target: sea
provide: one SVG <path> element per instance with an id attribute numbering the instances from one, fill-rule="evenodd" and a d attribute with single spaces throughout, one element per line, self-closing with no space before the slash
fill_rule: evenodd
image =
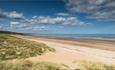
<path id="1" fill-rule="evenodd" d="M 57 37 L 62 38 L 73 38 L 74 39 L 87 37 L 94 38 L 102 38 L 115 39 L 115 34 L 40 34 L 32 33 L 28 35 L 37 36 L 42 36 L 54 38 L 59 38 Z"/>

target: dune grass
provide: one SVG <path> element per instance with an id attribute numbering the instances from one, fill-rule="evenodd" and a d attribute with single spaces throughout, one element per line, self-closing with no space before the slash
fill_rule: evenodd
<path id="1" fill-rule="evenodd" d="M 35 62 L 28 60 L 23 59 L 25 60 L 20 59 L 22 60 L 17 59 L 19 60 L 15 60 L 11 61 L 13 60 L 0 61 L 0 70 L 115 70 L 115 66 L 114 65 L 110 65 L 110 66 L 105 64 L 92 62 L 84 61 L 78 63 L 76 67 L 78 67 L 76 69 L 72 69 L 66 65 L 62 64 L 57 64 L 49 62 Z"/>
<path id="2" fill-rule="evenodd" d="M 77 63 L 77 67 L 79 67 L 74 70 L 115 70 L 115 65 L 108 65 L 98 62 L 85 61 L 81 61 Z"/>
<path id="3" fill-rule="evenodd" d="M 30 41 L 23 39 L 12 36 L 8 34 L 0 34 L 0 60 L 6 60 L 20 58 L 26 58 L 35 56 L 44 54 L 45 53 L 49 51 L 53 52 L 56 50 L 52 48 L 51 48 L 46 45 L 45 44 L 32 41 Z"/>
<path id="4" fill-rule="evenodd" d="M 14 61 L 6 61 L 8 62 L 4 61 L 6 62 L 2 61 L 0 63 L 0 70 L 71 70 L 68 66 L 61 64 L 57 64 L 49 62 L 34 62 L 27 60 L 16 60 Z"/>

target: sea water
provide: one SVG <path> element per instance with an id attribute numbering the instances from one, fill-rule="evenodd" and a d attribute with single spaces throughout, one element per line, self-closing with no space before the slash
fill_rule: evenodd
<path id="1" fill-rule="evenodd" d="M 115 34 L 39 34 L 33 33 L 35 34 L 31 34 L 29 35 L 37 36 L 41 36 L 54 37 L 58 37 L 62 38 L 60 37 L 65 38 L 75 38 L 73 39 L 77 38 L 88 37 L 100 38 L 104 38 L 115 39 Z"/>

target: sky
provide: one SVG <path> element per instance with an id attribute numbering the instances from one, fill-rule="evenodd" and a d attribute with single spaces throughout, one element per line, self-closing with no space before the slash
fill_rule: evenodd
<path id="1" fill-rule="evenodd" d="M 113 0 L 0 0 L 0 30 L 9 31 L 19 32 L 26 33 L 30 33 L 47 34 L 115 34 L 115 1 Z"/>

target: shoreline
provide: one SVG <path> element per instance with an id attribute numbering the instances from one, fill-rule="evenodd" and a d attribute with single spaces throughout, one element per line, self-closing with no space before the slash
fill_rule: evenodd
<path id="1" fill-rule="evenodd" d="M 89 42 L 93 41 L 106 42 L 113 42 L 111 43 L 115 45 L 115 38 L 103 38 L 99 37 L 101 38 L 97 37 L 80 37 L 76 38 L 70 37 L 62 37 L 48 36 L 41 36 L 37 35 L 39 36 L 30 35 L 26 35 L 24 36 L 29 36 L 41 38 L 49 39 L 62 40 L 73 41 L 80 42 L 84 42 L 84 43 L 86 42 L 82 40 L 88 40 L 86 43 L 89 41 Z"/>
<path id="2" fill-rule="evenodd" d="M 107 41 L 111 41 L 115 42 L 115 37 L 113 38 L 109 37 L 111 38 L 107 37 L 109 38 L 105 37 L 106 38 L 102 37 L 79 37 L 79 36 L 75 38 L 74 37 L 70 37 L 66 36 L 68 37 L 64 36 L 60 37 L 62 36 L 53 36 L 41 35 L 35 35 L 25 34 L 25 36 L 28 36 L 39 37 L 52 39 L 59 39 L 72 40 L 83 39 L 81 38 L 86 39 L 93 39 L 100 40 L 104 41 L 102 40 Z"/>
<path id="3" fill-rule="evenodd" d="M 78 38 L 78 39 L 63 37 L 56 37 L 42 36 L 35 36 L 29 35 L 25 35 L 23 36 L 27 36 L 41 39 L 49 41 L 63 43 L 64 44 L 68 44 L 82 46 L 94 48 L 103 49 L 104 50 L 115 51 L 115 39 L 110 39 L 102 38 L 98 38 L 86 37 Z"/>

